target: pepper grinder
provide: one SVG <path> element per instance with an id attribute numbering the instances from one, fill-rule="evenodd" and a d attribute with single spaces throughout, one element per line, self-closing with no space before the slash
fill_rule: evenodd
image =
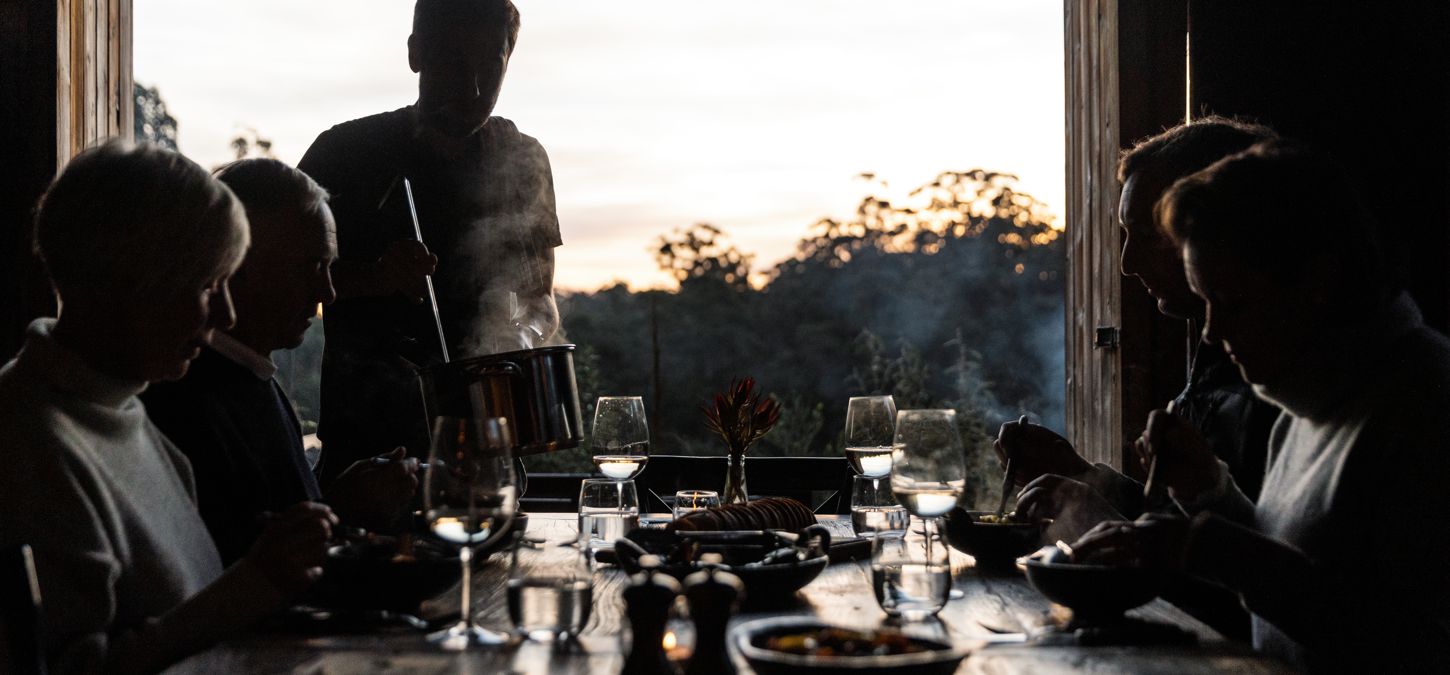
<path id="1" fill-rule="evenodd" d="M 661 564 L 657 555 L 644 555 L 639 558 L 640 572 L 633 577 L 622 593 L 631 627 L 632 639 L 629 653 L 623 664 L 622 675 L 676 675 L 677 671 L 667 658 L 662 644 L 669 611 L 680 592 L 680 582 L 656 570 Z"/>
<path id="2" fill-rule="evenodd" d="M 700 556 L 705 568 L 686 577 L 684 584 L 690 614 L 695 624 L 695 649 L 684 671 L 684 675 L 733 675 L 737 672 L 727 650 L 726 637 L 728 623 L 745 588 L 739 577 L 721 569 L 722 557 L 713 553 Z"/>

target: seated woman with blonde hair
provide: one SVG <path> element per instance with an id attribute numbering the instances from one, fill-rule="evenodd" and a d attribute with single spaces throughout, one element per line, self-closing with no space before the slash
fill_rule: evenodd
<path id="1" fill-rule="evenodd" d="M 113 141 L 80 153 L 51 185 L 36 214 L 35 245 L 59 298 L 59 317 L 32 322 L 22 351 L 0 371 L 0 453 L 7 469 L 0 473 L 0 547 L 32 546 L 44 604 L 43 629 L 50 672 L 155 672 L 276 610 L 318 577 L 334 518 L 325 506 L 303 502 L 280 514 L 244 559 L 225 571 L 196 507 L 191 468 L 183 455 L 150 422 L 137 396 L 150 382 L 179 378 L 213 333 L 234 321 L 226 283 L 248 247 L 248 221 L 233 195 L 192 161 L 160 148 Z"/>

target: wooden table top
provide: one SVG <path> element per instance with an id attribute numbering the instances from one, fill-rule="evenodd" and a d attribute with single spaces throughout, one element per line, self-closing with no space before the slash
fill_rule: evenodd
<path id="1" fill-rule="evenodd" d="M 953 550 L 954 586 L 965 595 L 948 603 L 936 624 L 914 626 L 910 632 L 949 637 L 954 643 L 979 646 L 963 663 L 959 674 L 1103 672 L 1184 675 L 1215 672 L 1256 673 L 1290 673 L 1286 666 L 1232 642 L 1160 599 L 1130 612 L 1130 616 L 1178 626 L 1198 636 L 1196 647 L 1098 647 L 1025 645 L 1020 634 L 1045 624 L 1051 605 L 1018 574 L 983 575 L 973 567 L 971 557 Z M 173 667 L 167 673 L 280 673 L 317 674 L 372 672 L 407 674 L 418 673 L 618 673 L 623 661 L 628 629 L 620 594 L 627 577 L 617 568 L 603 567 L 595 574 L 592 615 L 579 640 L 582 652 L 561 653 L 546 645 L 529 642 L 511 648 L 448 653 L 425 642 L 421 632 L 392 629 L 380 633 L 299 635 L 273 632 L 255 634 L 229 641 Z M 767 616 L 814 615 L 834 623 L 870 629 L 886 618 L 875 603 L 868 560 L 834 563 L 800 593 L 800 604 L 791 610 L 738 614 L 731 623 Z M 507 555 L 497 554 L 473 575 L 475 619 L 480 625 L 499 630 L 510 629 L 504 589 L 508 571 Z M 555 532 L 555 537 L 577 528 L 576 515 L 567 514 L 531 514 L 529 533 Z M 424 605 L 424 616 L 442 616 L 459 604 L 457 587 Z M 851 535 L 849 519 L 823 515 L 821 521 L 842 537 Z"/>

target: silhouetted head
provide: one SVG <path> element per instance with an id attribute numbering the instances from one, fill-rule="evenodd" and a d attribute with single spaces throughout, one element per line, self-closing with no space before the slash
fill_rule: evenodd
<path id="1" fill-rule="evenodd" d="M 1401 286 L 1385 257 L 1370 216 L 1347 174 L 1326 156 L 1292 144 L 1271 141 L 1229 157 L 1175 183 L 1164 193 L 1155 213 L 1182 252 L 1189 282 L 1195 294 L 1207 302 L 1204 340 L 1222 344 L 1250 383 L 1274 385 L 1324 336 L 1389 301 Z"/>
<path id="2" fill-rule="evenodd" d="M 517 40 L 520 24 L 519 13 L 510 0 L 418 0 L 415 7 L 412 33 L 408 41 L 409 68 L 419 75 L 418 111 L 421 123 L 448 136 L 465 137 L 477 132 L 491 115 L 502 85 L 509 59 Z"/>
<path id="3" fill-rule="evenodd" d="M 1278 137 L 1268 127 L 1210 115 L 1175 127 L 1137 143 L 1119 159 L 1117 175 L 1122 187 L 1118 215 L 1124 233 L 1124 243 L 1119 265 L 1123 275 L 1137 277 L 1156 300 L 1159 311 L 1173 317 L 1187 319 L 1199 318 L 1203 310 L 1202 302 L 1188 288 L 1179 251 L 1153 218 L 1154 206 L 1165 189 L 1178 179 L 1198 171 L 1226 156 L 1244 150 L 1257 143 Z"/>
<path id="4" fill-rule="evenodd" d="M 91 348 L 85 356 L 94 369 L 115 377 L 153 381 L 180 378 L 216 329 L 228 329 L 235 321 L 226 282 L 243 258 L 249 239 L 247 218 L 231 191 L 189 159 L 158 146 L 113 140 L 82 152 L 70 161 L 49 187 L 40 204 L 35 223 L 35 251 L 43 261 L 60 301 L 57 341 L 63 334 Z"/>
<path id="5" fill-rule="evenodd" d="M 276 159 L 244 159 L 226 165 L 214 172 L 215 177 L 228 186 L 241 202 L 251 225 L 252 244 L 241 266 L 232 277 L 231 290 L 238 320 L 230 335 L 264 356 L 274 350 L 299 346 L 319 304 L 329 304 L 336 298 L 330 275 L 331 266 L 337 256 L 335 226 L 325 190 L 304 173 Z"/>

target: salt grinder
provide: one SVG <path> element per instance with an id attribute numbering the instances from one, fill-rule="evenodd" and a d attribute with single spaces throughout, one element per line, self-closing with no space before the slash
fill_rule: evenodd
<path id="1" fill-rule="evenodd" d="M 695 649 L 684 671 L 685 675 L 734 675 L 736 670 L 729 656 L 726 643 L 726 634 L 728 623 L 744 590 L 744 585 L 737 576 L 720 569 L 722 558 L 719 554 L 706 554 L 700 557 L 705 568 L 686 577 L 684 584 L 690 614 L 695 624 Z"/>
<path id="2" fill-rule="evenodd" d="M 639 558 L 640 572 L 633 576 L 629 584 L 622 593 L 631 627 L 632 640 L 630 650 L 623 664 L 622 675 L 676 675 L 677 671 L 667 658 L 662 643 L 669 611 L 680 592 L 680 582 L 656 570 L 661 564 L 657 555 L 644 555 Z"/>

